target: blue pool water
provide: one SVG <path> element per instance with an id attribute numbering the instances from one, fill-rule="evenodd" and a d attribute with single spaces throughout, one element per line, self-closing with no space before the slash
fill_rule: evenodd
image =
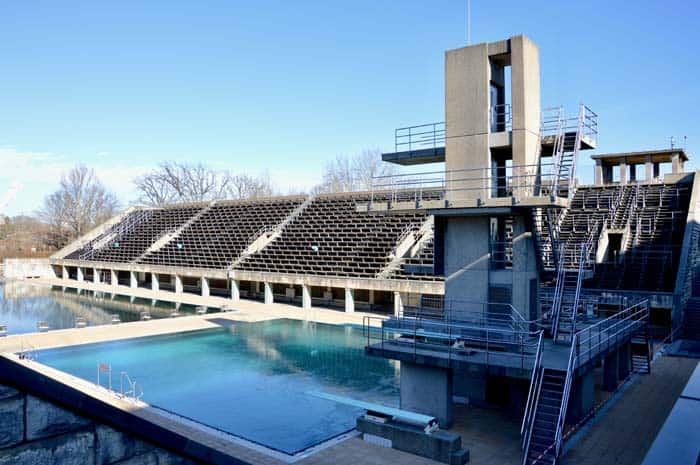
<path id="1" fill-rule="evenodd" d="M 126 370 L 143 388 L 146 402 L 246 439 L 289 454 L 293 454 L 352 429 L 360 410 L 310 395 L 308 391 L 322 391 L 398 407 L 398 371 L 392 361 L 365 356 L 363 349 L 366 341 L 360 328 L 319 324 L 290 320 L 275 320 L 261 323 L 240 323 L 230 327 L 166 336 L 149 337 L 41 351 L 38 361 L 92 382 L 96 382 L 96 368 L 99 363 L 110 363 L 115 374 Z"/>
<path id="2" fill-rule="evenodd" d="M 141 312 L 147 311 L 154 319 L 168 317 L 175 307 L 175 303 L 163 302 L 106 293 L 97 293 L 89 291 L 78 291 L 74 289 L 48 286 L 20 281 L 10 281 L 6 283 L 0 283 L 0 325 L 6 325 L 8 334 L 19 334 L 36 332 L 38 321 L 46 321 L 52 330 L 75 327 L 75 317 L 83 317 L 89 325 L 111 324 L 113 314 L 119 315 L 121 322 L 138 321 Z M 183 314 L 196 312 L 193 306 L 180 305 L 177 310 Z"/>

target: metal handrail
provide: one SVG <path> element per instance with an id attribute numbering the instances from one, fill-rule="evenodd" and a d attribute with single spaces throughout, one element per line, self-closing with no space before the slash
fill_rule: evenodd
<path id="1" fill-rule="evenodd" d="M 596 353 L 600 352 L 601 347 L 609 347 L 613 341 L 617 342 L 621 335 L 629 334 L 630 336 L 635 332 L 636 328 L 641 327 L 649 317 L 649 301 L 645 299 L 609 317 L 583 329 L 576 333 L 577 347 L 577 366 L 591 360 Z"/>
<path id="2" fill-rule="evenodd" d="M 578 341 L 578 332 L 572 339 L 572 343 L 567 367 L 565 381 L 557 424 L 555 432 L 555 443 L 556 445 L 555 456 L 559 456 L 561 449 L 562 440 L 565 421 L 573 378 L 573 374 L 575 369 L 578 350 L 577 339 Z"/>
<path id="3" fill-rule="evenodd" d="M 123 371 L 120 374 L 120 393 L 124 396 L 132 399 L 137 401 L 140 400 L 143 395 L 143 390 L 140 385 L 137 384 L 135 380 L 132 380 L 129 376 L 127 372 Z M 123 381 L 126 380 L 128 388 L 125 392 Z"/>
<path id="4" fill-rule="evenodd" d="M 537 400 L 539 396 L 538 393 L 542 378 L 542 351 L 543 331 L 539 330 L 540 334 L 538 340 L 538 347 L 536 352 L 526 406 L 521 427 L 521 436 L 523 436 L 523 442 L 522 447 L 525 451 L 529 446 L 530 438 L 535 416 Z"/>
<path id="5" fill-rule="evenodd" d="M 400 128 L 395 130 L 395 152 L 406 151 L 411 151 L 415 148 L 421 149 L 428 148 L 435 148 L 444 145 L 446 136 L 445 121 Z"/>

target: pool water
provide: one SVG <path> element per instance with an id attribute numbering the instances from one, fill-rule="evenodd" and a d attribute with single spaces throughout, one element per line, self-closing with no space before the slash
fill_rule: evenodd
<path id="1" fill-rule="evenodd" d="M 98 363 L 110 363 L 115 374 L 113 382 L 118 385 L 118 372 L 125 371 L 143 387 L 143 401 L 273 449 L 290 454 L 294 454 L 352 429 L 361 410 L 311 395 L 310 391 L 321 391 L 391 406 L 398 406 L 398 370 L 395 362 L 366 356 L 364 352 L 365 339 L 361 328 L 329 325 L 290 320 L 276 320 L 256 323 L 238 323 L 230 327 L 164 336 L 142 338 L 40 351 L 39 362 L 95 383 Z"/>
<path id="2" fill-rule="evenodd" d="M 142 312 L 147 311 L 153 319 L 168 317 L 175 308 L 174 303 L 137 298 L 114 294 L 85 291 L 79 292 L 75 289 L 44 285 L 19 281 L 10 281 L 6 283 L 0 282 L 0 325 L 5 325 L 9 335 L 36 332 L 39 321 L 46 321 L 52 330 L 71 328 L 75 327 L 76 317 L 83 317 L 88 325 L 98 325 L 111 324 L 113 314 L 118 315 L 121 322 L 138 321 Z M 195 313 L 195 307 L 183 304 L 177 306 L 180 313 Z"/>

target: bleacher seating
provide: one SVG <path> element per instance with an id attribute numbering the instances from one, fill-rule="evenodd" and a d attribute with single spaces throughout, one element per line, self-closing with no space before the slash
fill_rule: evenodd
<path id="1" fill-rule="evenodd" d="M 390 262 L 390 255 L 406 228 L 418 228 L 428 218 L 424 212 L 401 213 L 386 215 L 357 212 L 357 204 L 370 201 L 367 194 L 332 194 L 317 197 L 301 214 L 286 226 L 279 237 L 260 251 L 244 259 L 236 268 L 241 270 L 318 275 L 373 278 Z M 374 200 L 380 200 L 375 193 Z"/>
<path id="2" fill-rule="evenodd" d="M 157 240 L 166 234 L 175 232 L 207 206 L 207 204 L 190 204 L 149 210 L 133 212 L 117 225 L 103 233 L 89 244 L 81 249 L 70 254 L 67 258 L 79 258 L 83 260 L 126 263 L 134 261 L 142 254 Z"/>
<path id="3" fill-rule="evenodd" d="M 274 229 L 304 201 L 304 197 L 296 197 L 251 201 L 238 201 L 217 203 L 199 218 L 161 248 L 148 253 L 137 262 L 142 263 L 175 266 L 222 269 L 228 268 L 252 242 L 266 230 Z"/>
<path id="4" fill-rule="evenodd" d="M 618 257 L 595 265 L 593 278 L 583 284 L 587 288 L 639 290 L 671 292 L 675 283 L 675 270 L 679 262 L 680 251 L 684 232 L 690 194 L 690 186 L 683 184 L 630 184 L 625 186 L 587 186 L 578 188 L 569 208 L 561 221 L 559 241 L 568 249 L 585 242 L 591 235 L 597 240 L 605 223 L 609 230 L 626 231 L 626 241 Z M 594 260 L 595 246 L 590 258 Z"/>
<path id="5" fill-rule="evenodd" d="M 396 270 L 389 267 L 398 244 L 408 231 L 418 231 L 428 218 L 424 211 L 388 214 L 374 214 L 358 211 L 358 205 L 370 201 L 370 195 L 361 193 L 319 195 L 310 201 L 301 196 L 242 201 L 225 201 L 194 205 L 172 205 L 164 208 L 138 209 L 65 258 L 83 260 L 200 268 L 302 274 L 329 276 L 375 278 L 383 271 L 389 279 L 438 280 L 443 278 L 432 276 L 433 249 L 432 240 L 425 241 L 415 257 L 404 259 Z M 248 248 L 263 234 L 269 234 L 270 241 L 260 250 Z M 374 193 L 374 201 L 388 201 L 390 194 Z"/>

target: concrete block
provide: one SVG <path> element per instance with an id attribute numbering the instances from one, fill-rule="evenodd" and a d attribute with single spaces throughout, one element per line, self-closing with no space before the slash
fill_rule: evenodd
<path id="1" fill-rule="evenodd" d="M 390 421 L 385 423 L 373 421 L 362 416 L 357 419 L 357 429 L 363 433 L 381 438 L 385 438 L 392 448 L 435 460 L 450 464 L 462 465 L 469 460 L 469 451 L 461 447 L 461 437 L 457 434 L 440 430 L 427 435 L 420 427 Z"/>
<path id="2" fill-rule="evenodd" d="M 86 426 L 91 423 L 88 419 L 80 417 L 62 408 L 27 394 L 26 403 L 26 434 L 27 440 L 33 440 L 55 435 L 79 429 Z"/>
<path id="3" fill-rule="evenodd" d="M 94 436 L 92 432 L 80 432 L 37 441 L 12 449 L 5 449 L 0 456 L 0 465 L 95 465 Z"/>
<path id="4" fill-rule="evenodd" d="M 18 395 L 13 397 L 8 397 L 0 401 L 0 448 L 8 447 L 22 442 L 24 437 L 24 397 Z"/>
<path id="5" fill-rule="evenodd" d="M 96 426 L 96 465 L 107 465 L 139 455 L 144 454 L 153 450 L 153 446 L 107 426 L 103 425 Z"/>

